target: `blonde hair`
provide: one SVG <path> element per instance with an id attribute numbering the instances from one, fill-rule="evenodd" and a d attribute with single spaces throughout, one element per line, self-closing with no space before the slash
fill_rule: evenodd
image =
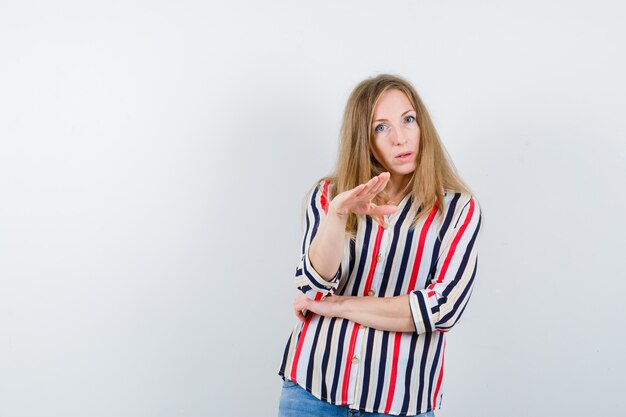
<path id="1" fill-rule="evenodd" d="M 444 207 L 444 191 L 471 193 L 468 186 L 461 180 L 445 148 L 442 143 L 425 106 L 415 89 L 406 79 L 390 74 L 382 74 L 364 80 L 357 85 L 350 95 L 345 108 L 340 135 L 340 144 L 336 166 L 333 173 L 321 180 L 329 180 L 333 185 L 330 192 L 330 200 L 339 193 L 352 189 L 387 170 L 374 158 L 372 143 L 373 130 L 371 128 L 376 104 L 381 95 L 388 90 L 395 89 L 404 93 L 416 112 L 416 118 L 420 131 L 420 137 L 416 168 L 407 186 L 413 199 L 411 210 L 414 218 L 412 223 L 414 227 L 436 204 L 439 209 Z M 346 226 L 346 232 L 354 239 L 359 221 L 356 214 L 350 214 Z"/>

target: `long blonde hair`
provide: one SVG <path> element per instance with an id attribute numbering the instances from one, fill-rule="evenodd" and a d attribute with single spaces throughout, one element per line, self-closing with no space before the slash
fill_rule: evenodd
<path id="1" fill-rule="evenodd" d="M 340 135 L 340 144 L 336 166 L 333 174 L 324 178 L 333 183 L 330 194 L 331 199 L 338 194 L 351 189 L 387 170 L 375 159 L 372 148 L 372 124 L 374 109 L 380 96 L 388 90 L 395 89 L 404 93 L 417 113 L 416 117 L 420 132 L 419 148 L 417 158 L 417 165 L 408 185 L 413 202 L 411 208 L 413 216 L 413 227 L 429 213 L 435 204 L 439 209 L 444 207 L 444 191 L 471 193 L 466 184 L 460 179 L 452 162 L 440 139 L 427 110 L 415 89 L 406 79 L 390 74 L 382 74 L 364 80 L 357 85 L 350 95 L 345 108 Z M 349 214 L 346 231 L 353 239 L 356 234 L 358 220 L 356 214 Z"/>

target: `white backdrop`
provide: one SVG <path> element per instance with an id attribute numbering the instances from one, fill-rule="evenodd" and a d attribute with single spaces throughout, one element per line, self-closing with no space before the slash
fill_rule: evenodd
<path id="1" fill-rule="evenodd" d="M 94 2 L 2 0 L 0 8 L 0 417 L 51 416 L 67 417 L 276 416 L 281 381 L 277 374 L 284 346 L 292 326 L 293 272 L 299 256 L 301 205 L 305 191 L 334 165 L 341 114 L 349 91 L 363 78 L 387 71 L 407 77 L 420 92 L 459 171 L 480 199 L 484 218 L 479 271 L 472 299 L 460 325 L 449 334 L 441 416 L 624 415 L 624 360 L 625 220 L 626 109 L 624 4 L 619 1 L 330 1 L 212 2 L 131 0 Z"/>

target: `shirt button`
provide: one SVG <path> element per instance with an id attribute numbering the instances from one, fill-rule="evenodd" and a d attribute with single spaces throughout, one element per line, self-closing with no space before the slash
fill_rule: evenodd
<path id="1" fill-rule="evenodd" d="M 376 293 L 372 290 L 369 290 L 368 292 L 368 296 L 374 296 L 375 294 Z"/>
<path id="2" fill-rule="evenodd" d="M 376 259 L 377 262 L 380 262 L 382 259 L 382 254 L 379 254 Z"/>
<path id="3" fill-rule="evenodd" d="M 352 359 L 352 364 L 356 364 L 358 363 L 358 359 L 355 355 Z"/>
<path id="4" fill-rule="evenodd" d="M 386 230 L 388 227 L 388 223 L 384 222 L 383 222 L 381 226 L 382 226 L 382 228 Z"/>

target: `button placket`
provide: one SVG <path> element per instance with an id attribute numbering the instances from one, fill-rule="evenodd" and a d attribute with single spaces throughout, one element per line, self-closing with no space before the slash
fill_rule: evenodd
<path id="1" fill-rule="evenodd" d="M 351 388 L 351 399 L 349 394 L 348 400 L 349 404 L 353 404 L 356 400 L 357 397 L 360 397 L 359 392 L 360 388 L 362 388 L 359 383 L 361 376 L 361 362 L 362 356 L 360 357 L 359 355 L 363 355 L 363 335 L 367 327 L 361 326 L 357 334 L 357 338 L 354 352 L 355 353 L 351 360 L 352 367 L 349 384 Z"/>
<path id="2" fill-rule="evenodd" d="M 380 245 L 379 252 L 376 256 L 376 266 L 371 289 L 367 295 L 372 296 L 376 294 L 376 290 L 379 288 L 382 278 L 384 270 L 384 262 L 385 256 L 384 256 L 387 252 L 387 247 L 389 243 L 389 233 L 385 230 L 384 231 L 381 240 Z M 384 216 L 384 220 L 385 224 L 388 224 L 388 216 Z M 382 228 L 387 229 L 385 227 Z"/>

